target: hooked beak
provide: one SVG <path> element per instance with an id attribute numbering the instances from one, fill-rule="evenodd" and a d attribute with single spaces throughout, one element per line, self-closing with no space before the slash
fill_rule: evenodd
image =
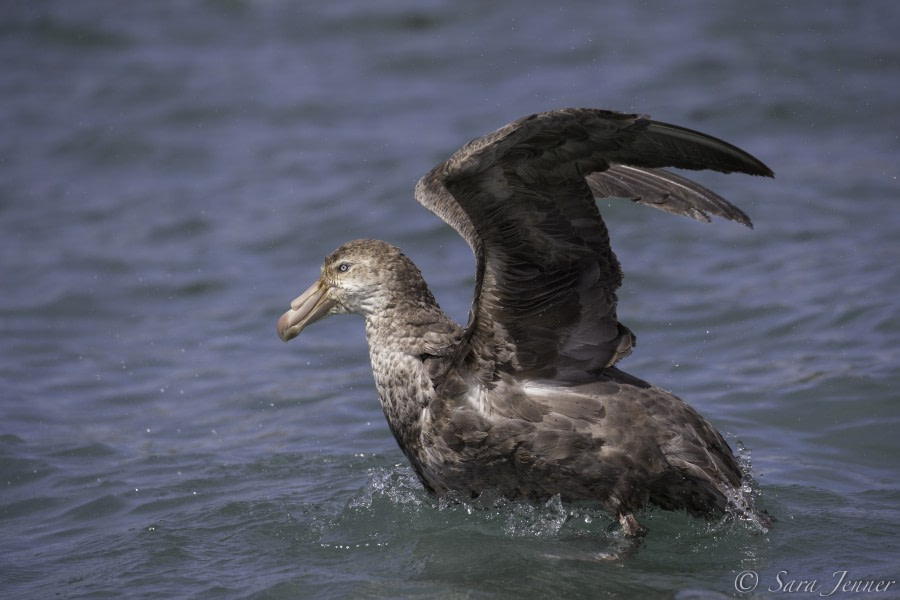
<path id="1" fill-rule="evenodd" d="M 328 296 L 329 286 L 320 279 L 312 285 L 291 303 L 291 308 L 278 319 L 277 330 L 279 337 L 286 342 L 298 336 L 306 326 L 327 315 L 329 310 L 335 305 L 335 301 Z"/>

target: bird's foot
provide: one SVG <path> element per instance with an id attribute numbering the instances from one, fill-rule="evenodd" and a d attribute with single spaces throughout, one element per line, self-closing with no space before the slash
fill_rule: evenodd
<path id="1" fill-rule="evenodd" d="M 625 513 L 619 515 L 618 518 L 620 525 L 627 536 L 633 538 L 639 538 L 643 537 L 647 534 L 648 530 L 639 523 L 633 513 Z"/>

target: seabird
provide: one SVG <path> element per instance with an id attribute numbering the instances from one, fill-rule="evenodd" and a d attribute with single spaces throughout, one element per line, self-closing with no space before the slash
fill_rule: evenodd
<path id="1" fill-rule="evenodd" d="M 474 298 L 466 326 L 459 326 L 441 310 L 417 267 L 395 245 L 368 239 L 347 242 L 325 258 L 320 278 L 298 297 L 276 323 L 279 337 L 288 342 L 314 321 L 334 314 L 362 314 L 376 386 L 389 427 L 425 488 L 438 497 L 454 493 L 474 497 L 492 488 L 510 499 L 544 501 L 558 494 L 565 501 L 595 501 L 618 520 L 627 536 L 637 538 L 646 532 L 634 514 L 648 504 L 712 519 L 735 507 L 743 475 L 729 445 L 710 423 L 678 397 L 617 368 L 617 362 L 631 353 L 637 338 L 616 316 L 616 291 L 624 277 L 596 203 L 597 198 L 618 197 L 708 222 L 711 214 L 753 227 L 748 216 L 718 195 L 661 167 L 773 176 L 768 166 L 739 148 L 705 134 L 633 114 L 575 108 L 529 115 L 470 142 L 427 174 L 416 184 L 415 198 L 451 226 L 467 241 L 477 259 Z"/>

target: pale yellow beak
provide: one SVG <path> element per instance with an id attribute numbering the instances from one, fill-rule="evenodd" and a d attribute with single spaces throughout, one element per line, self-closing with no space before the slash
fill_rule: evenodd
<path id="1" fill-rule="evenodd" d="M 291 303 L 291 308 L 278 319 L 277 330 L 279 337 L 286 342 L 298 336 L 305 327 L 326 315 L 336 302 L 328 296 L 329 286 L 319 279 Z"/>

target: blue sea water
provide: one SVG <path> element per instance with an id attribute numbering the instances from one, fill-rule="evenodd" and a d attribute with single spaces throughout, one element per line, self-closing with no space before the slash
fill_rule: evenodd
<path id="1" fill-rule="evenodd" d="M 900 597 L 900 414 L 898 400 L 900 350 L 900 4 L 893 2 L 607 2 L 348 1 L 317 5 L 276 0 L 3 2 L 0 17 L 0 598 L 541 598 Z M 751 470 L 760 505 L 778 519 L 768 533 L 742 523 L 706 523 L 655 510 L 641 516 L 652 532 L 635 555 L 609 562 L 595 558 L 623 544 L 608 515 L 590 508 L 501 502 L 441 503 L 422 492 L 388 430 L 375 393 L 360 319 L 329 319 L 286 346 L 275 335 L 275 319 L 316 276 L 322 258 L 346 239 L 375 236 L 399 245 L 419 264 L 444 309 L 463 322 L 471 301 L 474 261 L 464 241 L 412 199 L 415 180 L 463 143 L 528 113 L 565 106 L 591 106 L 638 112 L 715 135 L 755 153 L 776 171 L 776 180 L 709 174 L 692 175 L 751 214 L 754 230 L 721 221 L 704 225 L 624 202 L 601 205 L 626 275 L 618 315 L 638 334 L 639 346 L 622 368 L 684 397 L 723 432 Z M 854 592 L 848 581 L 872 581 L 868 592 Z"/>

